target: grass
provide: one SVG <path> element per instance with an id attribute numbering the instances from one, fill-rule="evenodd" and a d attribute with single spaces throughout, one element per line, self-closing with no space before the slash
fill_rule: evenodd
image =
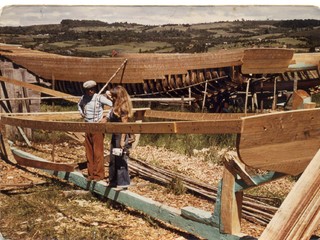
<path id="1" fill-rule="evenodd" d="M 80 51 L 95 52 L 110 52 L 115 49 L 118 50 L 129 53 L 136 53 L 150 51 L 157 49 L 164 51 L 163 49 L 172 49 L 172 47 L 169 43 L 148 41 L 148 42 L 139 43 L 137 42 L 124 43 L 120 44 L 104 46 L 97 46 L 87 47 L 88 46 L 79 47 L 75 48 Z"/>
<path id="2" fill-rule="evenodd" d="M 60 192 L 64 190 L 72 190 L 71 186 L 55 182 L 55 185 L 43 186 L 39 186 L 32 189 L 11 195 L 0 194 L 0 201 L 1 199 L 0 210 L 1 216 L 0 221 L 1 231 L 5 238 L 7 235 L 11 239 L 30 239 L 31 235 L 35 239 L 122 239 L 121 235 L 110 230 L 95 226 L 89 223 L 87 224 L 82 221 L 75 221 L 83 216 L 92 214 L 92 209 L 76 203 L 79 201 L 84 201 L 95 202 L 99 201 L 89 193 L 87 197 L 83 195 L 70 198 L 64 197 Z"/>
<path id="3" fill-rule="evenodd" d="M 293 38 L 286 37 L 284 38 L 277 38 L 276 41 L 278 41 L 280 43 L 288 45 L 295 46 L 302 45 L 302 46 L 306 44 L 306 43 L 307 42 L 303 41 Z"/>
<path id="4" fill-rule="evenodd" d="M 168 192 L 171 192 L 175 194 L 176 195 L 181 195 L 187 192 L 185 191 L 187 190 L 185 186 L 184 185 L 182 180 L 178 178 L 173 178 L 167 186 Z"/>
<path id="5" fill-rule="evenodd" d="M 58 42 L 52 43 L 49 45 L 56 47 L 62 48 L 71 47 L 75 45 L 75 43 L 71 41 L 65 41 L 61 42 Z"/>
<path id="6" fill-rule="evenodd" d="M 221 164 L 221 157 L 217 150 L 224 148 L 233 149 L 235 146 L 236 134 L 219 134 L 215 135 L 197 134 L 142 134 L 140 138 L 139 145 L 149 145 L 157 147 L 162 147 L 170 150 L 180 154 L 184 154 L 188 156 L 193 156 L 201 154 L 204 158 L 205 161 L 210 162 L 217 164 Z"/>

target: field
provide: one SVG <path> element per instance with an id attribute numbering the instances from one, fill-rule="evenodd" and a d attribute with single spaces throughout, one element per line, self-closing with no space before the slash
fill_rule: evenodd
<path id="1" fill-rule="evenodd" d="M 198 24 L 151 26 L 123 23 L 103 24 L 95 25 L 88 20 L 83 26 L 77 21 L 67 20 L 58 25 L 22 27 L 0 27 L 0 43 L 18 44 L 38 50 L 74 56 L 108 57 L 114 49 L 120 53 L 150 53 L 203 52 L 224 49 L 249 47 L 280 47 L 295 48 L 297 52 L 312 52 L 320 45 L 319 34 L 319 22 L 305 26 L 306 20 L 297 22 L 266 21 L 242 21 Z M 6 239 L 134 239 L 141 240 L 166 239 L 200 239 L 140 212 L 116 203 L 79 188 L 74 185 L 47 175 L 39 170 L 24 167 L 4 162 L 1 158 L 0 163 L 0 234 Z M 139 144 L 132 152 L 131 156 L 153 166 L 173 171 L 193 179 L 216 187 L 222 178 L 223 170 L 222 158 L 227 151 L 235 150 L 235 136 L 225 136 L 189 135 L 181 136 L 166 134 L 168 135 L 145 135 L 141 137 Z M 177 208 L 192 206 L 212 212 L 215 206 L 214 201 L 185 190 L 180 181 L 174 181 L 170 184 L 161 184 L 146 179 L 138 175 L 131 175 L 133 183 L 129 190 L 164 204 Z M 68 138 L 62 133 L 38 132 L 37 139 L 33 139 L 32 148 L 27 148 L 25 143 L 15 139 L 14 144 L 33 154 L 52 161 L 77 163 L 85 160 L 84 145 Z M 298 178 L 286 177 L 279 180 L 244 192 L 251 196 L 259 196 L 278 208 Z M 258 238 L 266 226 L 242 219 L 242 233 Z M 319 107 L 319 94 L 312 97 Z M 105 138 L 105 145 L 108 149 L 110 135 Z M 108 151 L 106 151 L 106 173 L 108 170 Z M 82 173 L 86 175 L 85 169 Z"/>
<path id="2" fill-rule="evenodd" d="M 103 56 L 110 56 L 113 49 L 120 53 L 133 52 L 164 53 L 190 53 L 212 51 L 220 49 L 260 47 L 282 47 L 298 49 L 299 52 L 307 52 L 314 51 L 320 46 L 319 31 L 320 22 L 316 20 L 302 20 L 280 21 L 269 20 L 263 21 L 244 21 L 222 22 L 195 24 L 171 24 L 154 26 L 152 25 L 142 25 L 131 23 L 106 23 L 94 21 L 83 21 L 63 20 L 60 24 L 52 25 L 43 25 L 24 27 L 0 27 L 0 43 L 14 44 L 18 44 L 39 50 L 68 55 L 96 57 Z"/>

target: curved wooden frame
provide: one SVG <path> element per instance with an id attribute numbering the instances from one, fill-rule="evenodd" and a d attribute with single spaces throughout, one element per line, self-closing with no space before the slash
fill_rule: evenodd
<path id="1" fill-rule="evenodd" d="M 112 123 L 90 123 L 66 121 L 50 121 L 30 119 L 13 116 L 2 116 L 1 123 L 16 126 L 54 131 L 121 133 L 133 133 L 140 134 L 144 133 L 173 134 L 225 134 L 229 133 L 238 134 L 237 143 L 237 149 L 239 157 L 242 162 L 250 167 L 296 175 L 302 172 L 319 149 L 320 143 L 320 108 L 263 114 L 252 116 L 242 117 L 237 119 L 186 121 L 148 122 Z"/>

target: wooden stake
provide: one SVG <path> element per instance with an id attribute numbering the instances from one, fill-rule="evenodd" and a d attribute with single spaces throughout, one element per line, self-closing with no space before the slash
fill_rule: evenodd
<path id="1" fill-rule="evenodd" d="M 248 101 L 249 87 L 251 78 L 250 80 L 250 77 L 247 81 L 246 92 L 245 104 L 245 108 L 244 113 L 247 114 L 247 107 Z"/>
<path id="2" fill-rule="evenodd" d="M 105 89 L 111 81 L 117 74 L 124 65 L 125 67 L 126 62 L 127 64 L 127 59 L 125 59 L 125 60 L 121 65 L 116 71 L 110 78 L 107 82 L 101 89 L 98 94 L 101 94 Z"/>

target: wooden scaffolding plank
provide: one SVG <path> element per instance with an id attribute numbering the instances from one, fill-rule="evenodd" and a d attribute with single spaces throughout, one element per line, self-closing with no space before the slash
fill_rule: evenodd
<path id="1" fill-rule="evenodd" d="M 266 228 L 259 239 L 262 240 L 290 240 L 294 239 L 305 240 L 309 240 L 314 230 L 319 225 L 320 211 L 319 213 L 320 205 L 320 149 L 318 151 L 306 169 L 292 189 Z"/>

